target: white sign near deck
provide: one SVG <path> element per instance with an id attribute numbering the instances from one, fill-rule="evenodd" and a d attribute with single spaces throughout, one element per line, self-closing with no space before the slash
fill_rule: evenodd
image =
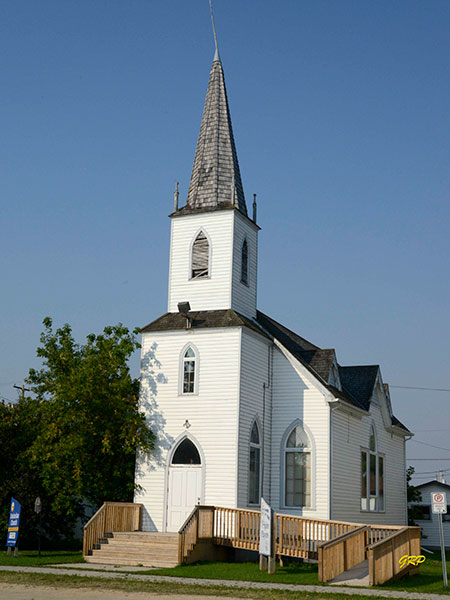
<path id="1" fill-rule="evenodd" d="M 446 496 L 445 492 L 440 492 L 436 493 L 431 493 L 432 508 L 432 512 L 434 513 L 447 514 L 447 505 Z"/>
<path id="2" fill-rule="evenodd" d="M 260 531 L 260 538 L 259 553 L 266 556 L 271 556 L 272 528 L 272 510 L 269 504 L 267 504 L 265 500 L 261 497 L 261 508 Z"/>

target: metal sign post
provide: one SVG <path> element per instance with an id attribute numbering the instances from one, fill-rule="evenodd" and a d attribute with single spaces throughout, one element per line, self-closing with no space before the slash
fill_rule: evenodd
<path id="1" fill-rule="evenodd" d="M 448 587 L 447 571 L 446 564 L 445 548 L 443 530 L 442 518 L 442 514 L 447 514 L 447 506 L 446 495 L 443 491 L 438 493 L 431 493 L 432 511 L 434 514 L 438 514 L 439 527 L 440 539 L 441 553 L 443 573 L 443 577 L 444 587 Z"/>
<path id="2" fill-rule="evenodd" d="M 36 497 L 34 508 L 35 512 L 39 515 L 38 536 L 38 555 L 40 558 L 41 554 L 41 513 L 42 505 L 40 497 Z"/>

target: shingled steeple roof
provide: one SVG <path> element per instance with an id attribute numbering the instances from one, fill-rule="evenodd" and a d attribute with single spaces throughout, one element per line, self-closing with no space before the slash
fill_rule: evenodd
<path id="1" fill-rule="evenodd" d="M 234 207 L 247 216 L 247 211 L 234 139 L 223 71 L 222 65 L 217 51 L 216 52 L 211 70 L 195 157 L 188 194 L 186 206 L 180 209 L 178 213 L 188 213 Z"/>

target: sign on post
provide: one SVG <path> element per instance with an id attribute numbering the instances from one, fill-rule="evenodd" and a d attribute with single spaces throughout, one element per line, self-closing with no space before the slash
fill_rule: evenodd
<path id="1" fill-rule="evenodd" d="M 443 577 L 444 587 L 448 586 L 446 563 L 445 549 L 444 540 L 442 520 L 442 514 L 447 514 L 447 509 L 446 492 L 439 492 L 435 493 L 431 493 L 432 508 L 432 512 L 438 515 L 440 538 L 441 554 L 443 573 Z"/>
<path id="2" fill-rule="evenodd" d="M 20 517 L 21 509 L 21 505 L 18 501 L 13 498 L 11 498 L 10 512 L 6 545 L 10 547 L 15 547 L 17 543 L 19 530 Z"/>
<path id="3" fill-rule="evenodd" d="M 432 512 L 440 514 L 447 514 L 447 507 L 446 496 L 445 492 L 440 492 L 438 493 L 431 493 L 432 507 Z"/>
<path id="4" fill-rule="evenodd" d="M 268 557 L 272 555 L 272 510 L 269 504 L 261 497 L 261 508 L 260 531 L 260 539 L 259 552 L 260 554 Z"/>

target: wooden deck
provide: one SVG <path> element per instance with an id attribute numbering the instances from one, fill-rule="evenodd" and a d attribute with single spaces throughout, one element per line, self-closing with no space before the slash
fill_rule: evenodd
<path id="1" fill-rule="evenodd" d="M 278 556 L 281 562 L 284 557 L 290 557 L 319 560 L 319 580 L 324 582 L 331 581 L 367 561 L 369 585 L 376 585 L 398 577 L 418 572 L 418 567 L 400 568 L 400 558 L 406 554 L 420 555 L 420 527 L 387 526 L 373 525 L 302 517 L 273 513 L 273 555 Z M 177 564 L 224 558 L 226 548 L 235 548 L 259 552 L 260 511 L 199 505 L 194 508 L 179 531 Z M 99 547 L 100 542 L 113 532 L 139 531 L 142 505 L 129 503 L 105 503 L 84 527 L 83 555 L 90 558 Z"/>

